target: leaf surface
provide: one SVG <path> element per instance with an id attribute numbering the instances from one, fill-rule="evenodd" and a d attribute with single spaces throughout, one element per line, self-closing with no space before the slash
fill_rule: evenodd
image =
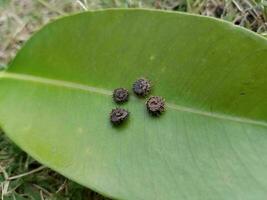
<path id="1" fill-rule="evenodd" d="M 267 40 L 251 32 L 224 22 L 210 18 L 177 13 L 147 10 L 115 10 L 89 12 L 63 18 L 48 25 L 31 38 L 18 54 L 7 70 L 0 75 L 0 123 L 2 128 L 13 141 L 37 160 L 66 176 L 105 195 L 120 199 L 146 199 L 235 200 L 266 200 L 267 191 Z M 145 100 L 131 95 L 129 102 L 122 106 L 131 112 L 128 122 L 121 127 L 115 128 L 109 123 L 109 112 L 117 105 L 112 102 L 112 89 L 119 87 L 125 87 L 131 90 L 132 82 L 140 77 L 148 77 L 153 83 L 153 95 L 163 96 L 167 102 L 167 111 L 159 118 L 154 118 L 148 115 L 145 108 Z"/>

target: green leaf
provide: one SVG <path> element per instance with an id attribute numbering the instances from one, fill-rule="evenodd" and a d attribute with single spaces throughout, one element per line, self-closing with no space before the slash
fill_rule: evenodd
<path id="1" fill-rule="evenodd" d="M 238 200 L 265 200 L 267 195 L 267 46 L 267 40 L 251 32 L 228 23 L 210 18 L 178 13 L 147 10 L 125 10 L 121 9 L 90 12 L 63 18 L 48 25 L 38 33 L 26 44 L 6 71 L 1 73 L 0 84 L 0 123 L 2 128 L 13 141 L 37 160 L 66 176 L 105 195 L 120 199 L 173 199 Z M 163 96 L 167 102 L 167 112 L 157 119 L 148 115 L 145 108 L 144 100 L 131 95 L 130 100 L 125 106 L 131 113 L 128 122 L 121 127 L 115 128 L 109 123 L 109 112 L 117 105 L 112 102 L 111 91 L 117 87 L 127 87 L 130 91 L 133 80 L 145 76 L 153 82 L 153 95 Z"/>

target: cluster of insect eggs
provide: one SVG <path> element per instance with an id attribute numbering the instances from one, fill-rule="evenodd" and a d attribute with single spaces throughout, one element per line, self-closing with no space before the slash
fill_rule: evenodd
<path id="1" fill-rule="evenodd" d="M 158 96 L 152 96 L 147 100 L 146 105 L 146 107 L 149 113 L 154 116 L 159 116 L 165 109 L 165 102 L 163 98 Z M 145 97 L 150 93 L 151 89 L 151 85 L 150 81 L 144 78 L 140 78 L 133 83 L 133 91 L 137 96 L 141 97 Z M 128 119 L 129 115 L 129 114 L 128 110 L 121 108 L 116 108 L 112 110 L 110 114 L 110 120 L 114 125 L 118 125 Z M 127 102 L 129 98 L 129 92 L 127 89 L 123 88 L 118 88 L 113 91 L 113 99 L 117 104 L 121 104 Z"/>

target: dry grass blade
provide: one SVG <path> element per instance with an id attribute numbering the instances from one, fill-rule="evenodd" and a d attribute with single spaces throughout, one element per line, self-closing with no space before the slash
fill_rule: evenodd
<path id="1" fill-rule="evenodd" d="M 42 166 L 38 168 L 28 172 L 14 176 L 8 178 L 6 179 L 10 181 L 11 180 L 12 180 L 21 178 L 25 176 L 27 176 L 31 174 L 35 173 L 42 170 L 46 168 L 45 166 Z"/>

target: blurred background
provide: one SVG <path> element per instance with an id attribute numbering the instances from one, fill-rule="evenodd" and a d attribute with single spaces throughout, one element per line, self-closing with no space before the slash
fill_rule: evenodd
<path id="1" fill-rule="evenodd" d="M 0 0 L 0 69 L 8 65 L 16 53 L 30 36 L 48 22 L 55 19 L 60 16 L 64 16 L 73 13 L 83 12 L 89 10 L 109 8 L 148 8 L 186 12 L 218 18 L 228 21 L 238 26 L 242 26 L 267 38 L 267 0 L 169 0 Z M 43 200 L 71 199 L 78 200 L 99 200 L 108 199 L 67 179 L 40 164 L 18 148 L 0 131 L 0 196 L 1 200 L 22 200 L 26 199 Z"/>

